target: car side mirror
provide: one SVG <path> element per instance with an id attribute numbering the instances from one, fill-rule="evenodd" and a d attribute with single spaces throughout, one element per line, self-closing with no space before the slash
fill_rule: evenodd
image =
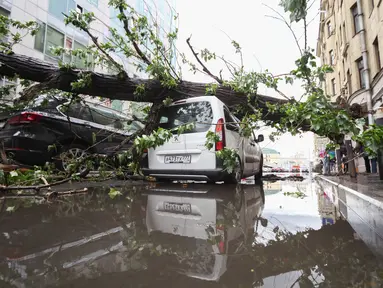
<path id="1" fill-rule="evenodd" d="M 259 143 L 264 141 L 264 136 L 262 134 L 258 135 L 257 143 L 258 142 Z"/>

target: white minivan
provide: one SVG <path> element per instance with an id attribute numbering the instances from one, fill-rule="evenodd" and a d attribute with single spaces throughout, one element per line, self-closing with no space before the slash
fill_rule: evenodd
<path id="1" fill-rule="evenodd" d="M 257 136 L 253 133 L 249 139 L 240 135 L 240 121 L 231 113 L 224 103 L 214 96 L 201 96 L 174 102 L 160 111 L 160 128 L 172 129 L 187 123 L 195 123 L 194 128 L 179 135 L 175 134 L 167 143 L 154 149 L 150 148 L 142 163 L 143 175 L 155 177 L 159 180 L 177 180 L 182 179 L 213 182 L 221 181 L 230 182 L 238 182 L 243 178 L 254 176 L 258 179 L 262 176 L 263 157 L 259 142 L 263 141 L 263 135 Z M 222 160 L 216 156 L 216 152 L 226 147 L 236 149 L 239 155 L 238 167 L 229 175 L 225 169 Z M 211 150 L 205 147 L 207 131 L 213 131 L 219 136 L 219 140 Z"/>

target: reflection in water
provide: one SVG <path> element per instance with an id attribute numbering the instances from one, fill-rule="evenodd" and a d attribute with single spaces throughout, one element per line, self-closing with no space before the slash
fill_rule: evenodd
<path id="1" fill-rule="evenodd" d="M 186 287 L 190 286 L 245 287 L 320 287 L 368 287 L 381 286 L 381 264 L 361 240 L 355 238 L 355 233 L 322 191 L 312 192 L 309 182 L 300 183 L 299 187 L 292 183 L 263 186 L 253 182 L 243 185 L 171 184 L 167 185 L 151 184 L 147 187 L 128 187 L 121 190 L 122 196 L 111 200 L 108 195 L 108 188 L 99 188 L 86 195 L 65 198 L 47 205 L 36 205 L 19 209 L 15 213 L 2 215 L 0 228 L 0 286 L 31 287 L 59 286 L 64 287 Z M 302 199 L 283 195 L 287 191 L 301 191 L 308 196 Z M 267 188 L 274 191 L 269 194 Z"/>

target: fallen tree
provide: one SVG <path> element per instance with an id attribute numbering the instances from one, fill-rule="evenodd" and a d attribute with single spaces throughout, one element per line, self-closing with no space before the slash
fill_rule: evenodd
<path id="1" fill-rule="evenodd" d="M 174 58 L 177 29 L 168 33 L 165 39 L 161 39 L 157 33 L 158 23 L 150 23 L 148 18 L 139 14 L 123 0 L 109 0 L 109 6 L 119 12 L 117 16 L 125 32 L 121 34 L 115 28 L 109 27 L 110 36 L 105 36 L 102 41 L 93 33 L 92 24 L 98 20 L 92 12 L 80 13 L 72 11 L 65 18 L 65 24 L 72 25 L 87 34 L 92 43 L 84 49 L 68 49 L 61 47 L 52 47 L 50 51 L 60 59 L 57 66 L 26 56 L 16 54 L 12 51 L 14 46 L 21 43 L 23 36 L 37 33 L 39 26 L 33 21 L 22 23 L 0 15 L 0 20 L 3 28 L 0 32 L 3 40 L 0 44 L 0 75 L 23 79 L 22 84 L 25 88 L 16 102 L 18 106 L 28 103 L 41 93 L 54 89 L 64 91 L 71 100 L 81 97 L 82 94 L 114 99 L 153 103 L 144 121 L 146 125 L 144 129 L 127 138 L 124 142 L 135 141 L 129 157 L 137 164 L 142 152 L 149 148 L 161 145 L 171 137 L 170 131 L 157 130 L 159 121 L 159 108 L 179 99 L 202 95 L 215 95 L 234 110 L 241 120 L 241 133 L 245 136 L 249 136 L 251 131 L 258 128 L 261 119 L 280 133 L 290 132 L 295 135 L 305 131 L 310 131 L 329 138 L 337 144 L 341 143 L 345 134 L 351 134 L 366 146 L 370 154 L 376 153 L 377 149 L 383 145 L 383 128 L 371 127 L 368 132 L 358 136 L 361 132 L 355 117 L 341 100 L 338 104 L 333 104 L 321 87 L 320 82 L 324 80 L 325 74 L 333 70 L 328 66 L 317 66 L 315 57 L 307 42 L 307 12 L 309 8 L 307 1 L 297 0 L 281 1 L 281 5 L 290 18 L 289 22 L 276 10 L 269 7 L 294 35 L 301 57 L 295 62 L 296 68 L 283 75 L 274 75 L 267 71 L 263 72 L 247 71 L 244 64 L 241 46 L 232 39 L 231 43 L 240 60 L 240 64 L 236 64 L 206 49 L 197 51 L 191 44 L 191 38 L 187 39 L 187 43 L 197 64 L 190 60 L 181 52 L 179 57 L 194 73 L 203 73 L 212 79 L 214 83 L 197 83 L 184 80 L 181 73 L 170 61 Z M 277 85 L 283 81 L 292 85 L 296 81 L 302 81 L 305 91 L 300 100 L 285 95 Z M 124 59 L 137 61 L 136 70 L 146 72 L 147 79 L 132 78 L 116 54 L 122 55 Z M 208 67 L 208 61 L 221 60 L 231 76 L 226 79 L 220 74 L 215 76 Z M 300 46 L 291 24 L 304 21 L 304 47 Z M 276 91 L 283 98 L 279 99 L 257 94 L 259 85 L 263 85 Z M 79 69 L 72 62 L 64 59 L 81 59 L 85 68 Z M 94 66 L 110 73 L 106 74 L 93 72 Z M 143 135 L 151 135 L 151 141 L 144 141 Z M 10 89 L 3 87 L 1 96 Z M 235 157 L 237 153 L 222 153 Z"/>
<path id="2" fill-rule="evenodd" d="M 168 97 L 174 101 L 191 97 L 202 96 L 206 95 L 206 87 L 211 84 L 192 82 L 183 80 L 178 83 L 176 88 L 171 88 L 163 87 L 160 80 L 154 79 L 146 79 L 123 77 L 119 75 L 103 74 L 90 71 L 86 71 L 90 78 L 91 84 L 76 89 L 76 93 L 93 96 L 108 98 L 112 100 L 119 100 L 140 102 L 161 103 Z M 2 64 L 0 67 L 0 75 L 11 77 L 15 76 L 35 82 L 44 83 L 44 89 L 56 89 L 68 92 L 74 92 L 71 84 L 82 78 L 84 71 L 76 69 L 60 67 L 32 57 L 11 53 L 13 54 L 0 53 L 0 60 Z M 229 106 L 241 105 L 246 106 L 249 102 L 261 109 L 267 110 L 266 103 L 275 104 L 280 103 L 284 103 L 288 100 L 262 95 L 254 95 L 249 98 L 242 92 L 237 92 L 227 86 L 219 85 L 215 92 L 215 96 Z M 136 88 L 143 85 L 146 91 L 142 97 L 136 97 Z M 23 100 L 29 100 L 36 95 L 35 94 L 24 94 Z M 277 115 L 273 117 L 272 113 L 265 113 L 265 117 L 276 120 Z M 25 95 L 31 96 L 26 98 Z"/>

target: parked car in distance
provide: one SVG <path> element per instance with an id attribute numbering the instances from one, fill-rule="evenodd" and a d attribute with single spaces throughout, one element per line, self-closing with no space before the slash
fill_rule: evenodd
<path id="1" fill-rule="evenodd" d="M 32 105 L 24 110 L 0 115 L 0 140 L 4 145 L 7 156 L 19 163 L 26 165 L 42 165 L 65 153 L 66 158 L 55 162 L 61 168 L 67 169 L 67 162 L 72 158 L 80 158 L 91 153 L 110 155 L 114 150 L 126 137 L 142 127 L 141 123 L 135 121 L 129 124 L 132 118 L 112 109 L 97 104 L 86 102 L 78 102 L 67 105 L 69 99 L 42 95 Z M 127 150 L 130 145 L 124 145 L 120 150 Z"/>
<path id="2" fill-rule="evenodd" d="M 271 169 L 271 172 L 278 173 L 282 173 L 289 172 L 285 169 L 280 167 L 275 167 Z"/>
<path id="3" fill-rule="evenodd" d="M 160 127 L 167 129 L 173 129 L 183 124 L 194 123 L 194 128 L 179 135 L 175 134 L 167 143 L 154 149 L 149 149 L 146 157 L 143 161 L 142 170 L 145 175 L 152 176 L 160 180 L 173 180 L 184 179 L 214 182 L 218 181 L 233 182 L 240 182 L 241 178 L 254 176 L 258 179 L 262 177 L 263 157 L 259 144 L 264 140 L 263 134 L 257 136 L 253 133 L 250 138 L 243 137 L 240 132 L 240 121 L 232 114 L 224 103 L 214 96 L 202 96 L 174 102 L 160 111 Z M 216 152 L 226 147 L 236 149 L 239 155 L 238 166 L 230 175 L 224 168 L 222 159 L 217 157 Z M 206 136 L 209 131 L 215 132 L 219 139 L 211 151 L 205 147 Z"/>

